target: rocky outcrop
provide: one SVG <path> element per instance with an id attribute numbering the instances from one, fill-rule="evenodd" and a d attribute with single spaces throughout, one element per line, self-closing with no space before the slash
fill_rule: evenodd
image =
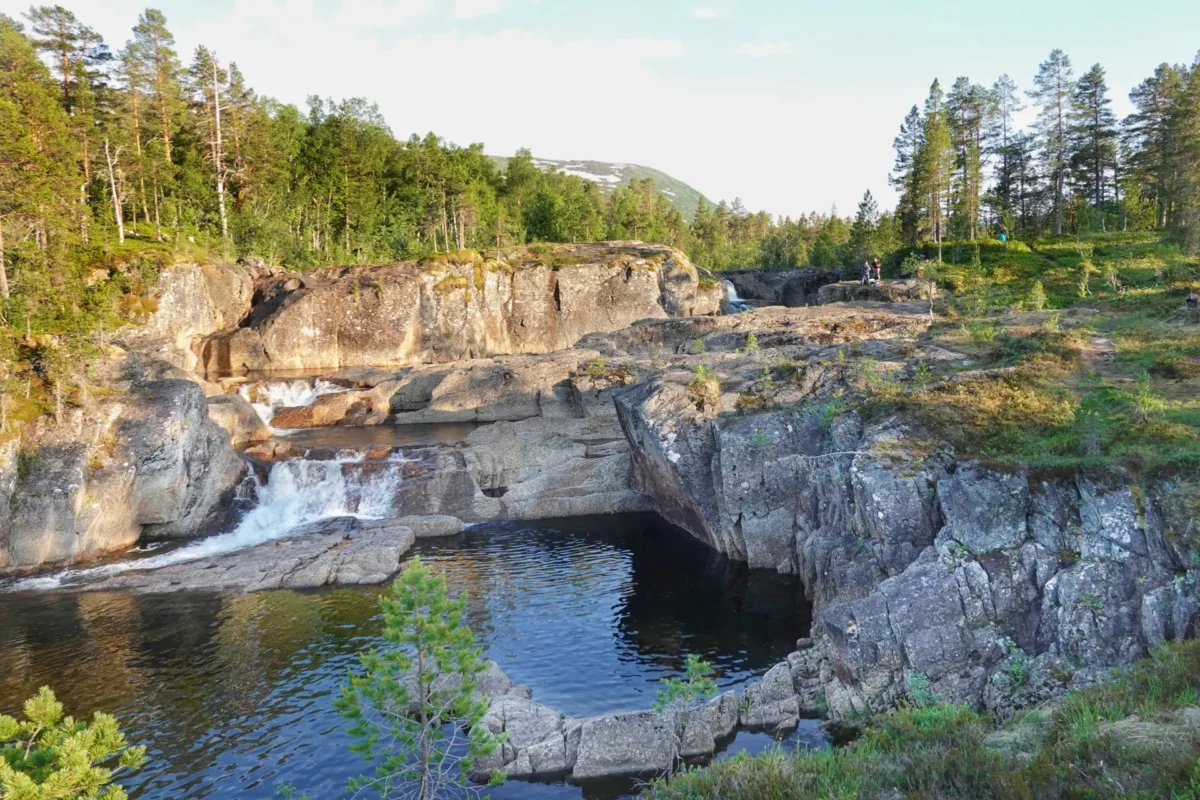
<path id="1" fill-rule="evenodd" d="M 150 537 L 186 537 L 213 530 L 226 520 L 231 493 L 243 474 L 244 466 L 231 449 L 228 433 L 209 420 L 207 401 L 199 387 L 192 383 L 180 380 L 152 383 L 140 388 L 137 401 L 123 416 L 119 425 L 117 460 L 133 468 L 132 500 L 135 518 Z"/>
<path id="2" fill-rule="evenodd" d="M 739 297 L 758 305 L 778 305 L 793 308 L 818 304 L 818 292 L 821 287 L 841 280 L 841 270 L 829 270 L 813 267 L 798 269 L 782 269 L 772 270 L 754 269 L 725 271 L 720 273 L 721 278 L 733 284 Z"/>
<path id="3" fill-rule="evenodd" d="M 395 506 L 415 515 L 448 514 L 468 522 L 492 520 L 526 520 L 586 515 L 634 512 L 648 510 L 648 499 L 633 486 L 629 451 L 613 418 L 561 419 L 534 418 L 514 423 L 503 422 L 480 428 L 469 435 L 463 445 L 426 449 L 420 456 L 421 461 L 396 488 Z"/>
<path id="4" fill-rule="evenodd" d="M 305 589 L 336 585 L 373 585 L 383 583 L 399 571 L 401 558 L 416 540 L 411 530 L 390 520 L 371 522 L 347 517 L 327 519 L 299 529 L 289 536 L 236 552 L 150 569 L 125 571 L 100 580 L 64 588 L 91 591 L 126 591 L 155 594 L 188 591 L 222 591 L 253 592 L 280 589 Z"/>
<path id="5" fill-rule="evenodd" d="M 227 432 L 209 420 L 208 405 L 200 385 L 184 380 L 169 380 L 144 384 L 128 395 L 97 402 L 89 411 L 78 410 L 68 425 L 33 429 L 22 453 L 9 460 L 7 469 L 0 468 L 0 514 L 5 519 L 1 565 L 10 570 L 25 570 L 53 564 L 70 564 L 130 547 L 143 537 L 175 537 L 195 535 L 220 527 L 230 512 L 230 496 L 245 472 L 242 463 L 233 452 Z"/>
<path id="6" fill-rule="evenodd" d="M 1189 523 L 1166 523 L 1171 483 L 1136 484 L 1121 476 L 1044 476 L 956 460 L 953 455 L 895 419 L 864 426 L 854 414 L 836 411 L 819 394 L 806 409 L 713 419 L 689 409 L 686 389 L 659 379 L 617 394 L 617 412 L 633 445 L 636 480 L 664 516 L 735 559 L 800 575 L 818 610 L 813 625 L 829 663 L 820 690 L 833 717 L 890 709 L 910 696 L 914 686 L 943 698 L 1004 712 L 1021 703 L 1009 674 L 1032 675 L 1039 692 L 1049 696 L 1098 678 L 1106 668 L 1131 663 L 1163 640 L 1192 635 L 1200 620 L 1191 555 L 1170 544 Z M 795 714 L 781 672 L 762 684 L 765 697 L 747 693 L 762 714 L 747 721 L 769 721 Z"/>
<path id="7" fill-rule="evenodd" d="M 360 365 L 379 366 L 436 363 L 497 354 L 543 353 L 570 347 L 587 333 L 618 330 L 642 319 L 719 313 L 723 294 L 718 284 L 701 289 L 697 271 L 682 253 L 668 247 L 633 243 L 530 246 L 490 253 L 488 257 L 469 251 L 413 263 L 325 270 L 314 273 L 277 275 L 259 284 L 260 301 L 240 325 L 208 338 L 201 347 L 203 366 L 208 373 L 235 374 L 250 369 L 334 369 Z"/>
<path id="8" fill-rule="evenodd" d="M 127 341 L 138 352 L 165 360 L 187 371 L 193 371 L 198 363 L 195 346 L 206 336 L 235 325 L 249 313 L 256 279 L 265 276 L 270 271 L 258 266 L 189 263 L 185 262 L 167 266 L 160 274 L 152 298 L 154 310 L 144 324 L 129 332 Z"/>
<path id="9" fill-rule="evenodd" d="M 860 302 L 864 301 L 892 303 L 921 300 L 928 300 L 931 287 L 929 282 L 911 279 L 903 280 L 883 281 L 865 286 L 859 281 L 844 281 L 821 286 L 817 294 L 817 304 L 822 305 L 844 302 Z M 933 291 L 936 298 L 936 287 Z"/>

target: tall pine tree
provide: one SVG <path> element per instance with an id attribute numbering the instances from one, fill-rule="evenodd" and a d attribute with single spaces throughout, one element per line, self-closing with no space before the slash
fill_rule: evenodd
<path id="1" fill-rule="evenodd" d="M 1062 50 L 1054 49 L 1046 61 L 1041 64 L 1033 82 L 1034 88 L 1027 93 L 1038 110 L 1035 128 L 1041 159 L 1051 186 L 1055 233 L 1060 236 L 1063 231 L 1066 178 L 1070 148 L 1070 124 L 1071 102 L 1074 90 L 1073 72 L 1070 60 Z"/>

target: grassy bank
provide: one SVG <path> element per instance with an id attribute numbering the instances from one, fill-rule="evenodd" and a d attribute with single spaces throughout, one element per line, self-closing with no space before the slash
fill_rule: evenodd
<path id="1" fill-rule="evenodd" d="M 652 785 L 642 796 L 659 800 L 698 800 L 702 798 L 796 800 L 803 798 L 1013 798 L 1200 798 L 1200 641 L 1167 646 L 1128 670 L 1116 673 L 1110 683 L 1067 695 L 1056 706 L 1027 712 L 997 730 L 985 716 L 962 706 L 936 704 L 872 717 L 865 721 L 861 737 L 846 747 L 820 751 L 791 751 L 780 748 L 758 756 L 735 756 Z"/>
<path id="2" fill-rule="evenodd" d="M 1109 234 L 1080 242 L 1072 239 L 966 245 L 946 249 L 951 262 L 940 268 L 940 284 L 949 292 L 942 317 L 920 344 L 967 355 L 971 363 L 927 359 L 910 374 L 864 369 L 860 410 L 870 416 L 903 413 L 955 447 L 960 455 L 1033 468 L 1123 467 L 1139 471 L 1200 467 L 1200 315 L 1183 310 L 1186 294 L 1200 290 L 1200 262 L 1152 234 Z"/>

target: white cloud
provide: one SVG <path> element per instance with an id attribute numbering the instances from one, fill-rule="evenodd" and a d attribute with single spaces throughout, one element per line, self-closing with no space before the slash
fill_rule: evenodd
<path id="1" fill-rule="evenodd" d="M 719 10 L 709 7 L 697 7 L 693 9 L 693 16 L 698 19 L 705 20 L 714 20 L 721 17 L 721 13 Z"/>
<path id="2" fill-rule="evenodd" d="M 455 0 L 454 11 L 454 17 L 461 20 L 496 14 L 502 10 L 505 0 Z"/>
<path id="3" fill-rule="evenodd" d="M 792 50 L 792 44 L 784 42 L 744 42 L 736 47 L 733 51 L 735 55 L 753 58 L 762 58 L 773 57 L 790 54 Z"/>
<path id="4" fill-rule="evenodd" d="M 716 77 L 668 67 L 689 50 L 675 39 L 635 38 L 614 39 L 506 28 L 485 31 L 453 30 L 453 6 L 444 0 L 235 0 L 232 8 L 183 0 L 158 0 L 176 37 L 178 51 L 186 62 L 199 43 L 216 49 L 223 60 L 235 60 L 255 91 L 301 107 L 309 95 L 331 98 L 364 97 L 376 102 L 397 137 L 434 132 L 460 145 L 483 141 L 489 154 L 509 155 L 524 146 L 546 159 L 583 159 L 652 166 L 691 184 L 713 199 L 743 197 L 747 207 L 794 215 L 837 204 L 848 213 L 868 186 L 884 206 L 892 203 L 886 177 L 891 161 L 892 120 L 901 120 L 913 99 L 885 84 L 857 84 L 851 93 L 844 84 L 796 80 L 781 62 L 779 72 L 729 70 Z M 58 0 L 103 34 L 115 50 L 123 45 L 147 0 Z M 470 94 L 469 102 L 446 103 L 445 86 L 484 87 Z M 697 130 L 689 126 L 697 108 L 722 108 Z M 813 108 L 845 123 L 811 125 Z M 854 123 L 868 113 L 882 122 L 875 127 Z M 433 34 L 415 28 L 439 23 L 445 28 Z M 0 11 L 16 5 L 21 0 L 0 0 Z M 749 142 L 754 146 L 730 148 L 728 142 Z M 439 80 L 424 80 L 436 68 Z"/>

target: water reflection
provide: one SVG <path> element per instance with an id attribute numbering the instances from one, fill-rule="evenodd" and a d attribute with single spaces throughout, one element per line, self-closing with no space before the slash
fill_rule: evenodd
<path id="1" fill-rule="evenodd" d="M 340 798 L 346 779 L 362 768 L 347 752 L 348 741 L 331 699 L 357 652 L 378 642 L 377 588 L 308 593 L 278 592 L 248 596 L 0 595 L 0 712 L 11 713 L 40 685 L 52 685 L 68 708 L 79 715 L 101 710 L 117 713 L 133 741 L 150 746 L 150 767 L 129 783 L 136 798 L 271 798 L 279 781 L 292 780 L 312 798 Z M 651 517 L 628 516 L 566 521 L 544 526 L 487 526 L 451 540 L 420 546 L 421 556 L 447 575 L 453 587 L 471 592 L 470 618 L 489 657 L 498 661 L 514 680 L 532 686 L 536 699 L 575 717 L 648 705 L 662 676 L 678 672 L 685 653 L 695 652 L 715 661 L 723 687 L 738 685 L 782 658 L 808 627 L 807 605 L 793 580 L 731 564 Z M 578 786 L 515 784 L 494 797 L 581 797 Z M 587 796 L 614 796 L 629 787 L 589 787 Z"/>

